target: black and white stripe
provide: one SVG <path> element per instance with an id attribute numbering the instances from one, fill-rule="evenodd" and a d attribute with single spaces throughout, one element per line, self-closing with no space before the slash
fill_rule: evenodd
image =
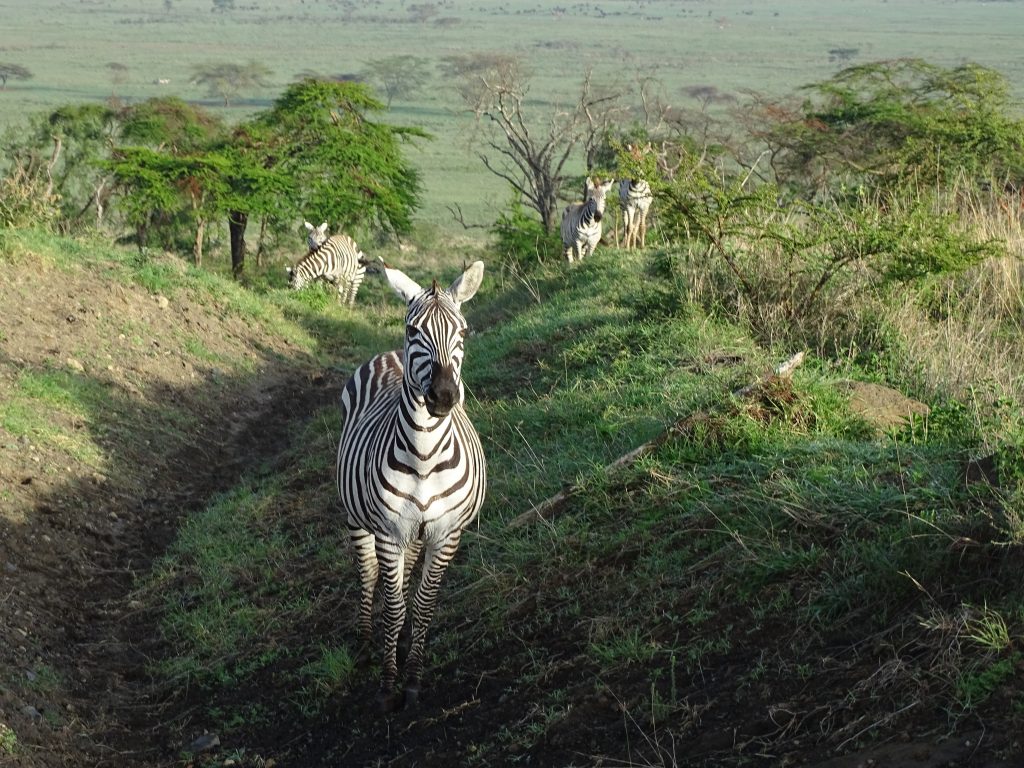
<path id="1" fill-rule="evenodd" d="M 399 707 L 404 699 L 396 694 L 398 634 L 404 622 L 411 570 L 423 550 L 422 575 L 413 595 L 411 646 L 406 662 L 405 702 L 413 702 L 418 694 L 424 659 L 424 645 L 443 574 L 456 552 L 463 529 L 477 516 L 485 496 L 486 478 L 485 460 L 479 438 L 463 407 L 464 392 L 461 377 L 467 324 L 459 307 L 474 296 L 482 281 L 484 264 L 476 261 L 446 291 L 435 284 L 425 290 L 399 270 L 381 267 L 390 285 L 408 304 L 404 349 L 376 356 L 356 370 L 342 392 L 343 424 L 337 457 L 336 480 L 358 564 L 362 588 L 358 622 L 359 636 L 367 643 L 371 635 L 373 594 L 379 578 L 383 585 L 384 653 L 379 704 L 387 711 Z"/>
<path id="2" fill-rule="evenodd" d="M 619 197 L 624 229 L 624 248 L 629 249 L 637 247 L 644 248 L 645 244 L 647 225 L 647 216 L 653 201 L 653 195 L 649 183 L 643 179 L 626 179 L 619 182 Z"/>
<path id="3" fill-rule="evenodd" d="M 584 202 L 570 204 L 563 213 L 561 224 L 561 233 L 565 256 L 569 262 L 579 260 L 593 253 L 602 235 L 602 221 L 607 193 L 613 184 L 613 180 L 596 184 L 588 177 L 586 181 Z"/>
<path id="4" fill-rule="evenodd" d="M 305 225 L 307 229 L 307 243 L 310 251 L 294 268 L 288 267 L 289 285 L 295 289 L 300 289 L 317 279 L 322 279 L 335 285 L 338 291 L 339 302 L 354 304 L 356 294 L 365 277 L 365 257 L 351 237 L 343 234 L 327 237 L 327 222 L 322 223 L 319 227 L 315 227 L 307 221 Z"/>

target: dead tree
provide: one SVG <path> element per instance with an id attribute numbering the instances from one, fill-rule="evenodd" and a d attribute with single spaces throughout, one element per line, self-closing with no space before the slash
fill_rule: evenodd
<path id="1" fill-rule="evenodd" d="M 615 119 L 621 94 L 611 90 L 599 90 L 594 87 L 590 71 L 584 73 L 579 96 L 572 107 L 554 109 L 546 115 L 537 114 L 534 107 L 528 105 L 529 75 L 516 57 L 488 54 L 476 54 L 447 58 L 444 65 L 447 74 L 457 78 L 459 91 L 480 127 L 480 140 L 485 150 L 477 153 L 487 169 L 510 185 L 528 206 L 537 212 L 545 229 L 552 232 L 559 226 L 561 206 L 560 193 L 567 176 L 567 162 L 582 150 L 584 165 L 606 129 Z"/>

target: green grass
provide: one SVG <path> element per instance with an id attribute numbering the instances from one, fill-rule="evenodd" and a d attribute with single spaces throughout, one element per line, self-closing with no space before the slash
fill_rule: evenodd
<path id="1" fill-rule="evenodd" d="M 595 695 L 621 698 L 622 720 L 651 727 L 697 720 L 701 681 L 729 664 L 730 675 L 716 678 L 736 699 L 828 679 L 840 663 L 851 680 L 864 671 L 839 652 L 871 640 L 903 655 L 891 690 L 918 693 L 924 680 L 934 710 L 986 713 L 996 702 L 1021 700 L 1015 679 L 1024 627 L 1024 601 L 1013 559 L 1021 542 L 1020 463 L 1010 441 L 1002 451 L 997 484 L 965 483 L 964 467 L 996 434 L 1012 439 L 1016 421 L 977 417 L 975 402 L 936 401 L 928 418 L 880 435 L 848 410 L 838 379 L 882 377 L 881 370 L 810 358 L 788 381 L 758 388 L 746 399 L 732 395 L 793 351 L 759 349 L 745 329 L 687 302 L 680 273 L 665 269 L 663 254 L 623 254 L 608 247 L 575 268 L 549 263 L 530 273 L 530 289 L 490 268 L 481 294 L 468 304 L 467 407 L 481 435 L 489 463 L 488 501 L 449 571 L 428 645 L 427 686 L 474 692 L 485 672 L 502 681 L 515 712 L 503 728 L 465 748 L 473 764 L 494 763 L 509 752 L 546 748 L 548 735 L 572 725 L 573 706 Z M 355 667 L 354 621 L 358 588 L 331 479 L 341 416 L 332 404 L 294 425 L 275 460 L 250 468 L 236 484 L 183 521 L 173 545 L 140 584 L 134 597 L 157 609 L 167 652 L 150 669 L 168 688 L 201 690 L 219 733 L 252 733 L 269 716 L 308 724 L 372 689 L 376 672 Z M 230 329 L 260 328 L 259 342 L 289 339 L 295 365 L 342 370 L 401 342 L 402 305 L 379 280 L 367 280 L 356 308 L 339 307 L 328 290 L 289 291 L 271 274 L 248 289 L 172 261 L 82 242 L 65 248 L 47 234 L 20 233 L 21 250 L 50 270 L 99 270 L 142 295 L 159 294 L 209 310 Z M 61 367 L 23 369 L 0 410 L 0 425 L 37 440 L 47 412 L 59 412 L 112 431 L 124 428 L 104 414 L 132 403 L 116 398 L 87 362 L 85 374 Z M 248 354 L 219 352 L 213 336 L 182 330 L 176 337 L 187 360 L 225 368 L 229 388 L 253 383 L 261 371 Z M 572 498 L 552 519 L 511 529 L 508 524 L 534 504 L 571 485 Z M 677 428 L 655 453 L 609 475 L 602 467 L 674 423 Z M 160 409 L 161 430 L 183 441 L 197 416 L 171 403 Z M 451 280 L 455 271 L 436 254 L 408 268 L 417 279 Z M 151 329 L 119 319 L 112 329 L 133 343 Z M 838 688 L 822 684 L 823 705 L 839 707 Z"/>
<path id="2" fill-rule="evenodd" d="M 517 285 L 490 286 L 467 308 L 474 332 L 467 345 L 468 406 L 489 456 L 488 502 L 448 575 L 430 644 L 431 672 L 439 677 L 467 665 L 462 649 L 494 647 L 512 626 L 521 650 L 501 644 L 505 666 L 535 701 L 532 713 L 473 750 L 474 760 L 486 762 L 511 743 L 529 749 L 566 718 L 565 689 L 544 684 L 570 658 L 580 674 L 639 687 L 647 711 L 634 716 L 656 722 L 684 708 L 684 686 L 723 659 L 752 654 L 757 636 L 771 630 L 775 645 L 761 649 L 737 685 L 765 679 L 811 681 L 824 671 L 807 655 L 853 633 L 924 632 L 922 618 L 939 603 L 946 611 L 985 600 L 983 582 L 950 580 L 962 562 L 953 545 L 968 538 L 986 551 L 1013 537 L 1012 519 L 995 513 L 1007 497 L 1000 487 L 963 485 L 960 466 L 984 437 L 953 403 L 933 410 L 927 430 L 918 423 L 880 438 L 847 408 L 827 366 L 810 361 L 786 382 L 739 401 L 729 394 L 766 371 L 774 357 L 758 350 L 743 331 L 680 301 L 678 287 L 653 259 L 606 250 L 575 269 L 541 268 L 533 277 L 540 304 Z M 272 662 L 286 667 L 305 692 L 295 706 L 312 718 L 328 700 L 367 680 L 351 667 L 350 647 L 337 639 L 354 637 L 350 615 L 327 636 L 316 631 L 297 637 L 295 628 L 317 620 L 316 586 L 327 568 L 354 615 L 356 580 L 339 530 L 321 538 L 315 511 L 329 506 L 337 415 L 329 408 L 301 428 L 286 473 L 227 495 L 187 525 L 163 567 L 157 590 L 167 595 L 165 633 L 180 651 L 176 663 L 212 686 L 237 685 Z M 937 705 L 977 707 L 1010 684 L 1008 645 L 1024 628 L 1024 594 L 1013 592 L 997 611 L 981 608 L 964 631 L 963 671 L 942 667 Z M 374 296 L 382 311 L 353 318 L 352 354 L 370 354 L 400 326 L 400 310 L 390 298 Z M 549 522 L 509 530 L 510 520 L 567 484 L 577 488 L 568 507 Z M 679 433 L 654 454 L 610 476 L 601 467 L 686 415 Z M 300 556 L 318 575 L 305 582 L 287 573 Z M 457 633 L 444 626 L 469 614 L 479 618 Z M 317 299 L 288 296 L 286 306 L 297 312 Z M 917 662 L 907 661 L 907 679 L 932 673 Z M 283 532 L 283 509 L 303 510 Z M 290 639 L 287 661 L 277 651 Z"/>
<path id="3" fill-rule="evenodd" d="M 18 748 L 18 741 L 16 733 L 11 727 L 0 721 L 0 754 L 5 755 L 13 755 L 17 754 Z"/>

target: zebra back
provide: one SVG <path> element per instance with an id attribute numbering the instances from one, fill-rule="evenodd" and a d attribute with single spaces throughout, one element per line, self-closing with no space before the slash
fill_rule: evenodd
<path id="1" fill-rule="evenodd" d="M 626 179 L 620 181 L 619 192 L 620 204 L 623 209 L 649 208 L 654 197 L 649 184 L 645 179 Z"/>

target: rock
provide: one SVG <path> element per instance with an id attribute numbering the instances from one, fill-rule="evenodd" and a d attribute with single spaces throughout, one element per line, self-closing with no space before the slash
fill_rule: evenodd
<path id="1" fill-rule="evenodd" d="M 169 300 L 165 296 L 161 295 L 157 295 L 156 300 L 157 304 L 160 309 L 167 309 L 169 306 Z"/>
<path id="2" fill-rule="evenodd" d="M 908 397 L 896 390 L 885 386 L 868 382 L 846 381 L 839 383 L 840 387 L 848 392 L 850 409 L 874 427 L 881 434 L 895 427 L 901 427 L 908 424 L 912 415 L 924 416 L 931 412 L 926 404 Z"/>
<path id="3" fill-rule="evenodd" d="M 84 365 L 78 360 L 72 357 L 68 357 L 66 361 L 67 366 L 72 370 L 81 373 L 85 371 Z"/>
<path id="4" fill-rule="evenodd" d="M 21 708 L 21 713 L 32 720 L 42 720 L 42 713 L 36 708 L 30 705 L 26 705 Z"/>
<path id="5" fill-rule="evenodd" d="M 218 734 L 206 733 L 195 739 L 188 748 L 187 751 L 191 753 L 196 754 L 212 749 L 220 745 L 220 740 Z"/>

